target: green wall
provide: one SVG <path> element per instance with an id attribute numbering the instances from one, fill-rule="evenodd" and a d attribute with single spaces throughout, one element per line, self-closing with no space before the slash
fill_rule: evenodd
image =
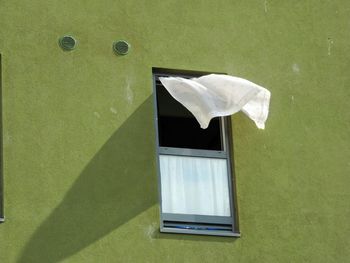
<path id="1" fill-rule="evenodd" d="M 207 1 L 142 1 L 90 0 L 84 1 L 0 0 L 0 51 L 2 55 L 3 123 L 3 143 L 6 223 L 0 224 L 0 262 L 199 262 L 350 262 L 350 113 L 349 108 L 350 86 L 350 1 L 332 0 L 279 1 L 275 0 Z M 272 93 L 269 119 L 263 132 L 242 114 L 233 115 L 234 146 L 241 238 L 232 238 L 159 234 L 159 227 L 152 96 L 152 67 L 222 72 L 246 78 L 269 89 Z M 80 43 L 73 52 L 64 52 L 57 45 L 58 37 L 71 33 Z M 133 47 L 127 57 L 113 55 L 112 42 L 118 39 L 126 39 Z"/>

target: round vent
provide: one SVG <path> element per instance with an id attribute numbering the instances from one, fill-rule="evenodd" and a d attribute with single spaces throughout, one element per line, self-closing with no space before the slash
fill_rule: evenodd
<path id="1" fill-rule="evenodd" d="M 59 43 L 62 49 L 66 51 L 69 51 L 75 49 L 77 42 L 72 36 L 64 36 L 59 39 Z"/>
<path id="2" fill-rule="evenodd" d="M 123 40 L 119 40 L 113 43 L 113 49 L 117 54 L 121 55 L 125 55 L 129 52 L 130 46 L 131 45 L 127 42 Z"/>

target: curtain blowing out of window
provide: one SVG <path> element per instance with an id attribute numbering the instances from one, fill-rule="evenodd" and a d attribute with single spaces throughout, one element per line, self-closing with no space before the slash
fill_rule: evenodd
<path id="1" fill-rule="evenodd" d="M 213 149 L 205 148 L 198 148 L 206 150 L 207 155 L 203 157 L 163 154 L 159 155 L 162 201 L 161 205 L 163 213 L 231 217 L 230 199 L 229 158 L 212 158 Z M 209 126 L 211 118 L 231 115 L 241 110 L 256 123 L 258 128 L 263 129 L 268 116 L 270 97 L 270 92 L 264 88 L 247 80 L 227 75 L 210 74 L 197 78 L 188 79 L 179 77 L 158 77 L 161 83 L 174 99 L 184 106 L 198 121 L 202 130 L 215 126 Z M 162 121 L 167 116 L 179 118 L 180 109 L 167 115 L 167 108 L 171 104 L 171 100 L 165 101 L 159 92 L 158 96 L 161 128 L 161 138 L 167 138 L 162 132 L 167 131 Z M 181 126 L 184 137 L 191 135 L 194 139 L 197 132 L 193 134 L 193 127 Z M 169 147 L 182 148 L 182 144 L 175 143 Z M 200 140 L 210 139 L 209 133 Z M 221 151 L 226 152 L 225 146 Z M 160 146 L 170 146 L 162 145 L 163 139 Z"/>
<path id="2" fill-rule="evenodd" d="M 191 112 L 200 124 L 203 129 L 207 128 L 211 119 L 214 117 L 231 115 L 241 110 L 251 119 L 255 122 L 258 128 L 263 129 L 268 116 L 271 93 L 266 89 L 248 80 L 232 76 L 216 74 L 211 74 L 197 78 L 187 79 L 179 77 L 160 77 L 159 79 L 171 95 Z"/>

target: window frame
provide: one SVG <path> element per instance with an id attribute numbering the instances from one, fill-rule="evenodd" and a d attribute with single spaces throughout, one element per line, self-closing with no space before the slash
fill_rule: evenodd
<path id="1" fill-rule="evenodd" d="M 159 145 L 158 109 L 157 88 L 157 81 L 159 81 L 159 77 L 167 77 L 171 76 L 188 78 L 199 77 L 210 73 L 206 72 L 175 70 L 153 68 L 152 72 L 154 105 L 154 116 L 156 139 L 156 159 L 158 183 L 158 190 L 160 209 L 160 232 L 169 233 L 195 234 L 202 235 L 227 236 L 236 237 L 240 237 L 240 233 L 238 223 L 238 209 L 236 199 L 236 192 L 233 162 L 233 140 L 231 126 L 231 117 L 220 117 L 220 127 L 222 150 L 215 150 L 193 149 L 186 148 L 164 147 Z M 230 212 L 231 216 L 220 216 L 200 215 L 186 214 L 164 213 L 162 209 L 161 175 L 160 170 L 160 155 L 186 156 L 195 157 L 201 157 L 225 159 L 227 164 L 228 171 L 227 171 L 229 191 Z M 174 227 L 177 223 L 185 225 L 183 228 Z M 208 230 L 211 226 L 214 230 Z"/>
<path id="2" fill-rule="evenodd" d="M 4 210 L 4 188 L 3 169 L 3 115 L 2 117 L 3 111 L 3 106 L 2 99 L 3 101 L 2 94 L 2 83 L 3 79 L 2 72 L 2 55 L 0 52 L 0 223 L 2 223 L 5 221 Z"/>

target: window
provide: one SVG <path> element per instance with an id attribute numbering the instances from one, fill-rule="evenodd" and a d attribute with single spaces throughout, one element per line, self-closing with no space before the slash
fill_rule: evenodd
<path id="1" fill-rule="evenodd" d="M 155 104 L 155 118 L 157 137 L 157 157 L 160 203 L 160 232 L 231 236 L 239 236 L 236 207 L 234 200 L 233 171 L 231 163 L 232 157 L 231 153 L 232 139 L 230 128 L 230 118 L 214 118 L 207 129 L 201 129 L 199 123 L 188 110 L 172 97 L 161 83 L 158 77 L 177 76 L 188 78 L 201 76 L 205 74 L 196 72 L 171 72 L 159 69 L 153 69 Z"/>

